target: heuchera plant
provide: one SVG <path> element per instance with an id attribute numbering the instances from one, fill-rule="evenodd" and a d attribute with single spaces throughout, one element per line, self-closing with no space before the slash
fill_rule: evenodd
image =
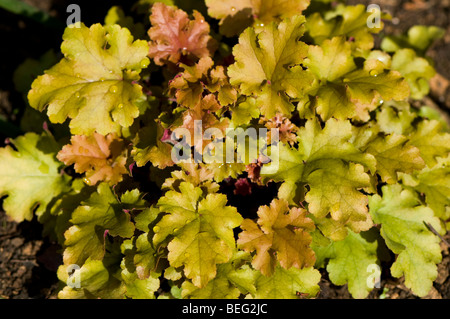
<path id="1" fill-rule="evenodd" d="M 450 216 L 450 136 L 447 125 L 429 108 L 410 105 L 429 93 L 428 80 L 436 73 L 425 51 L 441 31 L 432 27 L 415 27 L 408 35 L 384 38 L 379 49 L 374 48 L 374 37 L 384 26 L 367 25 L 372 15 L 364 5 L 351 6 L 326 0 L 245 0 L 167 1 L 139 0 L 133 8 L 142 21 L 135 21 L 113 6 L 102 24 L 87 26 L 79 22 L 66 28 L 61 47 L 63 58 L 49 69 L 51 54 L 39 62 L 46 71 L 32 82 L 24 127 L 35 127 L 0 150 L 0 194 L 4 196 L 3 208 L 14 221 L 31 220 L 35 215 L 44 226 L 44 233 L 62 246 L 63 262 L 57 273 L 62 285 L 58 298 L 301 298 L 317 296 L 322 268 L 335 285 L 346 285 L 354 298 L 365 298 L 373 288 L 373 274 L 388 263 L 393 277 L 405 277 L 405 284 L 418 296 L 426 296 L 437 276 L 437 264 L 441 261 L 440 236 L 446 233 Z M 229 138 L 227 131 L 237 129 L 264 128 L 277 130 L 280 143 L 269 143 L 266 151 L 279 154 L 278 165 L 268 165 L 262 153 L 229 163 L 218 145 Z M 172 149 L 182 142 L 172 133 L 181 128 L 195 136 L 213 128 L 216 133 L 203 140 L 187 138 L 183 142 L 191 157 L 202 154 L 201 160 L 176 160 Z M 250 148 L 264 142 L 247 136 L 246 141 Z M 233 158 L 243 145 L 233 142 Z M 207 156 L 215 148 L 215 161 L 207 160 Z M 30 121 L 45 123 L 42 130 Z"/>

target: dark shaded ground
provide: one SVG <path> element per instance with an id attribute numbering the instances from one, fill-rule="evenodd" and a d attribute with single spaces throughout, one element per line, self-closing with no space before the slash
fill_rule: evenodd
<path id="1" fill-rule="evenodd" d="M 56 291 L 56 270 L 61 261 L 61 256 L 58 252 L 58 247 L 47 240 L 42 238 L 42 227 L 37 221 L 18 223 L 7 221 L 4 212 L 0 212 L 0 298 L 52 298 Z"/>
<path id="2" fill-rule="evenodd" d="M 57 246 L 41 236 L 42 227 L 37 221 L 25 222 L 18 224 L 7 220 L 4 213 L 0 211 L 0 298 L 55 298 L 58 287 L 56 269 L 61 260 Z M 19 17 L 0 9 L 0 34 L 2 41 L 0 48 L 0 115 L 17 123 L 25 104 L 22 95 L 15 90 L 11 80 L 14 70 L 27 58 L 37 58 L 52 47 L 58 53 L 63 30 L 57 28 L 45 27 L 30 19 Z M 428 53 L 436 62 L 436 68 L 438 73 L 431 83 L 431 97 L 424 102 L 449 114 L 450 108 L 450 0 L 378 0 L 362 1 L 350 0 L 350 4 L 362 3 L 366 5 L 373 3 L 379 4 L 383 10 L 389 11 L 394 18 L 392 22 L 387 22 L 385 30 L 386 34 L 398 34 L 417 24 L 430 25 L 437 25 L 447 30 L 446 37 L 435 43 Z M 82 13 L 82 21 L 89 25 L 96 22 L 101 22 L 110 7 L 123 1 L 109 1 L 95 0 L 95 7 L 90 6 L 88 1 L 38 0 L 24 0 L 65 21 L 66 8 L 69 3 L 81 3 Z M 389 273 L 389 264 L 385 264 L 381 280 L 381 288 L 373 290 L 368 298 L 404 299 L 417 298 L 403 285 L 403 281 L 391 277 Z M 433 289 L 426 298 L 450 298 L 450 280 L 449 276 L 450 264 L 449 248 L 443 244 L 443 262 L 438 266 L 439 274 Z M 337 299 L 350 297 L 346 286 L 338 287 L 331 284 L 325 273 L 320 284 L 322 288 L 318 298 Z M 447 233 L 446 238 L 448 242 L 450 237 Z"/>

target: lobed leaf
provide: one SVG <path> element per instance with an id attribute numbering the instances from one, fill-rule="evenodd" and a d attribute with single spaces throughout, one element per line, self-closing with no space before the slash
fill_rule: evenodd
<path id="1" fill-rule="evenodd" d="M 185 181 L 179 185 L 180 192 L 169 191 L 158 202 L 161 211 L 166 213 L 153 229 L 155 233 L 153 240 L 156 246 L 170 235 L 173 236 L 168 245 L 169 252 L 168 257 L 171 266 L 176 267 L 184 266 L 184 274 L 192 281 L 194 285 L 200 288 L 204 286 L 216 276 L 216 264 L 226 263 L 230 259 L 235 248 L 235 242 L 232 229 L 240 225 L 242 218 L 234 207 L 226 206 L 226 196 L 222 194 L 209 194 L 201 200 L 202 190 Z"/>
<path id="2" fill-rule="evenodd" d="M 59 148 L 59 146 L 51 135 L 47 133 L 37 134 L 31 132 L 10 141 L 14 148 L 10 145 L 0 149 L 0 196 L 8 195 L 3 202 L 3 208 L 8 215 L 14 220 L 18 222 L 25 220 L 31 220 L 33 217 L 33 211 L 39 218 L 46 210 L 48 205 L 56 198 L 62 194 L 69 191 L 70 178 L 60 170 L 60 163 L 56 160 L 55 156 Z"/>
<path id="3" fill-rule="evenodd" d="M 437 264 L 442 260 L 439 238 L 430 231 L 426 225 L 427 222 L 438 232 L 442 232 L 440 220 L 435 217 L 431 208 L 421 205 L 417 196 L 413 191 L 403 188 L 399 183 L 382 187 L 383 196 L 373 195 L 369 200 L 370 213 L 375 223 L 381 224 L 381 234 L 387 245 L 397 256 L 391 268 L 392 275 L 398 278 L 404 275 L 406 286 L 412 289 L 413 293 L 421 297 L 425 296 L 431 288 L 433 282 L 437 276 Z"/>
<path id="4" fill-rule="evenodd" d="M 28 95 L 30 106 L 42 112 L 46 107 L 49 118 L 52 123 L 63 123 L 68 117 L 70 121 L 70 129 L 73 134 L 90 135 L 95 131 L 103 135 L 110 133 L 116 133 L 120 135 L 122 127 L 129 127 L 133 122 L 147 107 L 146 99 L 141 86 L 135 82 L 140 79 L 139 72 L 150 64 L 147 57 L 148 47 L 145 41 L 141 40 L 134 41 L 128 29 L 115 25 L 104 27 L 99 24 L 94 24 L 89 28 L 81 24 L 74 27 L 65 29 L 61 50 L 65 57 L 57 64 L 36 79 Z"/>
<path id="5" fill-rule="evenodd" d="M 330 280 L 336 285 L 341 285 L 348 284 L 348 288 L 353 297 L 360 299 L 366 298 L 369 293 L 372 289 L 368 284 L 370 279 L 369 277 L 372 273 L 369 267 L 378 263 L 377 252 L 378 245 L 376 239 L 371 236 L 368 232 L 357 234 L 349 231 L 348 235 L 344 240 L 333 242 L 331 246 L 332 253 L 329 255 L 330 259 L 326 268 L 329 274 Z"/>
<path id="6" fill-rule="evenodd" d="M 100 183 L 97 188 L 97 192 L 94 193 L 73 212 L 71 220 L 72 225 L 65 233 L 65 249 L 63 257 L 65 264 L 76 264 L 81 265 L 89 258 L 93 260 L 101 260 L 105 254 L 105 245 L 108 235 L 129 238 L 133 236 L 135 228 L 134 224 L 130 220 L 130 215 L 124 211 L 119 201 L 107 183 Z M 140 198 L 136 198 L 135 203 L 140 201 Z"/>
<path id="7" fill-rule="evenodd" d="M 148 32 L 150 39 L 150 44 L 149 57 L 153 58 L 156 65 L 163 65 L 169 62 L 176 63 L 180 61 L 181 57 L 191 55 L 197 58 L 207 57 L 214 52 L 214 41 L 209 34 L 210 29 L 208 24 L 200 13 L 194 10 L 194 20 L 190 20 L 186 12 L 175 7 L 169 6 L 157 1 L 152 7 L 152 12 L 150 19 L 152 26 Z"/>
<path id="8" fill-rule="evenodd" d="M 105 181 L 112 185 L 116 184 L 123 179 L 122 175 L 128 172 L 125 166 L 127 159 L 126 149 L 124 141 L 118 137 L 113 133 L 106 136 L 96 133 L 90 136 L 78 135 L 71 136 L 71 144 L 65 145 L 56 157 L 67 165 L 74 165 L 76 173 L 86 173 L 86 179 L 89 185 L 94 185 L 100 181 Z"/>
<path id="9" fill-rule="evenodd" d="M 311 267 L 300 269 L 294 267 L 287 270 L 281 267 L 276 267 L 273 275 L 269 277 L 261 275 L 255 281 L 256 291 L 255 298 L 260 299 L 295 299 L 302 295 L 313 297 L 319 292 L 319 285 L 318 285 L 321 276 L 318 270 Z"/>
<path id="10" fill-rule="evenodd" d="M 314 230 L 314 223 L 306 215 L 306 211 L 299 208 L 293 208 L 289 209 L 287 201 L 274 199 L 269 206 L 260 206 L 258 210 L 258 224 L 249 219 L 245 219 L 240 227 L 244 230 L 239 235 L 237 243 L 242 249 L 248 252 L 257 251 L 251 263 L 254 268 L 260 270 L 263 275 L 272 276 L 278 262 L 283 268 L 288 269 L 294 267 L 299 269 L 314 265 L 315 259 L 314 253 L 310 247 L 311 237 L 308 232 Z"/>
<path id="11" fill-rule="evenodd" d="M 275 116 L 277 112 L 286 115 L 290 115 L 294 108 L 289 98 L 299 97 L 303 89 L 312 83 L 312 78 L 309 72 L 303 70 L 299 65 L 307 55 L 307 45 L 298 40 L 303 34 L 305 20 L 304 16 L 296 16 L 289 19 L 285 19 L 279 24 L 272 23 L 264 27 L 264 31 L 258 33 L 252 28 L 248 28 L 240 35 L 238 44 L 232 49 L 236 62 L 227 69 L 230 77 L 230 83 L 239 87 L 242 94 L 250 96 L 255 95 L 256 101 L 261 110 L 261 114 L 269 118 Z"/>

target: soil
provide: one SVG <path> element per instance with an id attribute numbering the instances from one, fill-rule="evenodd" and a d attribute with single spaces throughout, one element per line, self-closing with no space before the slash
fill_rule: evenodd
<path id="1" fill-rule="evenodd" d="M 16 223 L 9 220 L 4 213 L 0 211 L 0 298 L 11 299 L 44 298 L 55 298 L 58 290 L 58 281 L 56 275 L 56 269 L 61 262 L 60 247 L 42 236 L 42 226 L 35 220 L 28 222 Z M 26 106 L 22 95 L 15 88 L 11 80 L 15 69 L 27 58 L 37 58 L 51 48 L 58 52 L 63 30 L 50 26 L 44 26 L 30 19 L 9 13 L 0 8 L 0 32 L 3 44 L 9 44 L 0 46 L 0 118 L 6 119 L 17 125 L 21 114 Z M 431 82 L 431 94 L 422 102 L 439 110 L 448 118 L 450 110 L 450 0 L 377 0 L 363 1 L 349 0 L 350 4 L 362 3 L 366 5 L 374 3 L 379 4 L 382 9 L 389 12 L 394 19 L 386 23 L 385 34 L 400 34 L 413 25 L 435 25 L 443 28 L 447 31 L 445 37 L 434 44 L 427 53 L 436 63 L 437 74 Z M 88 25 L 101 21 L 106 14 L 109 7 L 120 2 L 96 0 L 96 7 L 79 1 L 47 0 L 23 0 L 45 11 L 64 22 L 67 16 L 66 9 L 69 3 L 79 3 L 82 9 L 82 20 Z M 389 273 L 389 262 L 382 268 L 387 270 L 381 275 L 380 288 L 375 288 L 367 298 L 371 299 L 412 299 L 417 298 L 404 286 L 403 279 L 392 278 Z M 450 258 L 449 247 L 442 241 L 443 259 L 438 268 L 438 276 L 429 295 L 424 298 L 432 299 L 450 299 Z M 320 284 L 321 290 L 317 298 L 322 299 L 346 299 L 351 297 L 346 286 L 333 286 L 324 271 Z M 7 136 L 0 131 L 0 146 Z M 450 243 L 450 234 L 443 237 Z"/>

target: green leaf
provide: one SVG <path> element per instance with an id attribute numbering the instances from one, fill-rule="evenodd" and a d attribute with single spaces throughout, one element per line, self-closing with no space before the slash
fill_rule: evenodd
<path id="1" fill-rule="evenodd" d="M 151 228 L 150 227 L 151 224 L 155 221 L 161 211 L 157 208 L 151 205 L 151 207 L 144 210 L 137 215 L 134 220 L 135 220 L 135 224 L 136 228 L 144 232 L 149 232 Z"/>
<path id="2" fill-rule="evenodd" d="M 258 33 L 252 28 L 247 29 L 239 36 L 239 43 L 232 49 L 236 62 L 227 69 L 231 85 L 239 86 L 242 94 L 247 95 L 256 94 L 256 103 L 260 107 L 262 115 L 271 118 L 278 112 L 289 116 L 294 107 L 289 98 L 299 97 L 303 89 L 312 83 L 312 78 L 309 72 L 303 70 L 299 65 L 307 55 L 307 45 L 297 39 L 303 35 L 305 19 L 303 16 L 296 16 L 290 19 L 285 19 L 279 25 L 272 23 L 264 27 L 262 32 Z"/>
<path id="3" fill-rule="evenodd" d="M 375 171 L 376 161 L 372 155 L 363 153 L 350 141 L 354 133 L 350 122 L 331 119 L 326 122 L 323 130 L 317 120 L 309 120 L 298 133 L 299 139 L 298 150 L 292 149 L 280 143 L 279 150 L 280 165 L 262 166 L 261 175 L 264 181 L 271 179 L 275 181 L 284 183 L 280 189 L 288 198 L 288 202 L 292 200 L 303 184 L 309 184 L 311 189 L 307 201 L 313 205 L 313 212 L 321 219 L 330 211 L 335 220 L 353 222 L 356 230 L 357 221 L 364 221 L 363 215 L 368 215 L 364 208 L 365 196 L 356 189 L 369 186 L 369 177 L 364 171 L 363 167 L 354 163 L 362 164 L 373 172 Z M 327 202 L 326 197 L 334 199 Z M 363 223 L 365 228 L 371 226 Z M 323 200 L 315 201 L 322 196 Z M 345 200 L 349 200 L 352 204 L 348 204 Z M 322 178 L 328 182 L 321 182 Z M 347 170 L 351 169 L 350 175 Z"/>
<path id="4" fill-rule="evenodd" d="M 240 34 L 249 26 L 254 22 L 251 14 L 253 10 L 251 0 L 206 0 L 205 2 L 208 9 L 208 15 L 216 19 L 220 19 L 219 28 L 220 33 L 228 37 Z"/>
<path id="5" fill-rule="evenodd" d="M 131 154 L 136 162 L 137 166 L 143 166 L 150 161 L 156 168 L 163 169 L 169 166 L 173 166 L 174 164 L 171 153 L 172 149 L 172 145 L 162 142 L 161 139 L 164 133 L 164 130 L 160 122 L 157 123 L 153 122 L 145 126 L 138 132 L 136 141 Z"/>
<path id="6" fill-rule="evenodd" d="M 411 91 L 411 98 L 420 100 L 430 92 L 429 81 L 436 73 L 435 69 L 433 67 L 425 58 L 418 57 L 413 49 L 401 49 L 396 52 L 393 57 L 392 60 L 391 68 L 400 72 L 404 76 L 408 83 Z"/>
<path id="7" fill-rule="evenodd" d="M 231 116 L 231 127 L 237 127 L 249 124 L 251 120 L 255 118 L 259 118 L 260 114 L 260 111 L 258 107 L 254 98 L 247 98 L 245 102 L 240 103 L 236 106 L 231 108 L 232 115 Z"/>
<path id="8" fill-rule="evenodd" d="M 443 115 L 442 110 L 438 109 L 434 107 L 425 105 L 425 106 L 420 107 L 419 112 L 418 111 L 419 116 L 425 119 L 434 120 L 438 121 L 441 123 L 443 131 L 448 132 L 450 131 L 450 123 L 447 123 L 447 122 Z"/>
<path id="9" fill-rule="evenodd" d="M 160 282 L 159 277 L 158 279 L 159 274 L 155 275 L 157 277 L 150 276 L 144 279 L 139 279 L 136 273 L 130 273 L 126 268 L 122 270 L 121 275 L 126 287 L 126 296 L 135 299 L 155 299 L 155 293 L 160 287 Z"/>
<path id="10" fill-rule="evenodd" d="M 409 95 L 410 91 L 407 82 L 401 76 L 399 72 L 390 70 L 386 70 L 381 62 L 375 64 L 375 68 L 371 63 L 370 60 L 366 60 L 364 68 L 356 70 L 346 75 L 342 81 L 348 92 L 350 100 L 356 105 L 356 118 L 365 121 L 369 120 L 368 112 L 374 110 L 379 104 L 380 99 L 384 101 L 388 101 L 392 100 L 399 101 L 406 99 Z"/>
<path id="11" fill-rule="evenodd" d="M 242 218 L 234 207 L 226 206 L 227 198 L 222 194 L 208 194 L 205 198 L 201 198 L 203 193 L 201 189 L 187 182 L 182 182 L 179 187 L 180 192 L 169 191 L 158 202 L 161 211 L 167 213 L 153 229 L 155 233 L 153 240 L 156 245 L 162 242 L 169 235 L 173 236 L 168 245 L 168 259 L 172 267 L 179 267 L 184 266 L 184 274 L 198 287 L 204 287 L 216 274 L 216 264 L 226 263 L 230 259 L 235 248 L 235 241 L 232 229 L 240 225 Z"/>
<path id="12" fill-rule="evenodd" d="M 294 1 L 286 0 L 252 0 L 252 4 L 254 8 L 253 12 L 256 16 L 257 21 L 260 21 L 265 24 L 269 23 L 273 21 L 278 21 L 285 18 L 289 18 L 296 15 L 300 15 L 302 11 L 306 9 L 310 3 L 310 0 L 298 0 Z"/>
<path id="13" fill-rule="evenodd" d="M 319 78 L 320 82 L 309 89 L 308 94 L 316 98 L 311 103 L 324 121 L 332 117 L 343 120 L 349 118 L 365 122 L 370 120 L 369 112 L 374 110 L 384 101 L 400 101 L 407 98 L 409 94 L 409 89 L 408 85 L 399 72 L 386 69 L 386 65 L 381 61 L 373 59 L 366 60 L 363 68 L 357 69 L 352 58 L 349 58 L 350 52 L 349 46 L 345 45 L 342 38 L 334 38 L 330 40 L 325 40 L 324 44 L 326 51 L 322 52 L 321 46 L 313 47 L 311 54 L 319 56 L 323 55 L 323 59 L 312 59 L 309 63 L 315 75 Z M 304 116 L 311 101 L 303 97 L 298 106 L 300 113 Z M 343 50 L 343 54 L 335 54 L 333 52 Z M 320 65 L 323 60 L 324 66 Z"/>
<path id="14" fill-rule="evenodd" d="M 52 136 L 47 133 L 43 133 L 40 135 L 33 133 L 28 133 L 10 141 L 14 148 L 9 145 L 0 149 L 0 196 L 8 196 L 3 202 L 3 208 L 8 215 L 17 222 L 33 219 L 33 210 L 36 209 L 34 213 L 39 217 L 44 213 L 47 207 L 53 200 L 61 194 L 69 190 L 69 176 L 62 174 L 60 168 L 61 164 L 56 160 L 56 154 L 60 148 Z"/>
<path id="15" fill-rule="evenodd" d="M 380 109 L 378 111 L 376 115 L 377 124 L 383 132 L 388 133 L 386 134 L 408 135 L 413 129 L 412 125 L 413 121 L 418 115 L 414 112 L 413 112 L 408 102 L 399 102 L 392 101 L 388 102 L 384 102 Z"/>
<path id="16" fill-rule="evenodd" d="M 147 57 L 148 51 L 147 41 L 139 40 L 133 42 L 133 38 L 128 30 L 117 25 L 104 27 L 99 24 L 94 24 L 89 28 L 80 23 L 75 27 L 66 29 L 63 38 L 61 49 L 65 57 L 57 64 L 33 82 L 28 98 L 31 106 L 40 111 L 48 107 L 47 113 L 52 123 L 63 123 L 67 118 L 71 118 L 70 125 L 72 134 L 89 135 L 95 131 L 103 135 L 114 132 L 120 134 L 122 127 L 130 127 L 135 118 L 143 112 L 147 106 L 146 99 L 141 87 L 136 81 L 140 79 L 139 74 L 150 63 Z"/>
<path id="17" fill-rule="evenodd" d="M 354 6 L 347 6 L 339 3 L 332 11 L 322 13 L 316 12 L 308 16 L 307 25 L 308 34 L 313 38 L 315 44 L 321 45 L 326 39 L 330 39 L 337 36 L 344 36 L 347 38 L 353 37 L 352 49 L 359 57 L 365 52 L 372 49 L 374 41 L 371 33 L 379 33 L 383 27 L 383 22 L 379 28 L 368 28 L 367 21 L 372 13 L 366 11 L 366 6 L 361 4 Z"/>
<path id="18" fill-rule="evenodd" d="M 318 218 L 325 218 L 329 212 L 331 217 L 335 221 L 347 224 L 352 229 L 356 232 L 368 229 L 373 225 L 367 207 L 368 201 L 367 196 L 360 192 L 359 190 L 370 186 L 370 179 L 369 175 L 365 173 L 363 165 L 351 163 L 347 165 L 340 161 L 332 160 L 318 162 L 318 168 L 308 175 L 306 179 L 310 189 L 305 198 L 308 203 L 309 211 Z"/>
<path id="19" fill-rule="evenodd" d="M 87 259 L 97 260 L 102 259 L 105 253 L 105 249 L 106 235 L 117 236 L 128 238 L 133 236 L 135 228 L 134 224 L 130 220 L 130 215 L 122 209 L 123 207 L 107 183 L 101 183 L 97 188 L 97 192 L 92 194 L 87 201 L 81 203 L 81 205 L 73 212 L 71 220 L 72 225 L 65 233 L 66 242 L 65 240 L 64 264 L 76 264 L 81 265 Z"/>
<path id="20" fill-rule="evenodd" d="M 380 136 L 371 142 L 367 147 L 366 151 L 374 156 L 377 161 L 377 172 L 381 177 L 383 181 L 393 185 L 398 179 L 397 172 L 412 173 L 413 171 L 422 169 L 425 165 L 418 148 L 408 144 L 408 138 L 402 135 L 392 134 L 385 136 Z"/>
<path id="21" fill-rule="evenodd" d="M 328 83 L 328 84 L 320 87 L 315 93 L 316 99 L 313 105 L 314 105 L 317 113 L 323 120 L 327 120 L 333 117 L 342 120 L 355 117 L 356 115 L 355 107 L 347 93 L 345 86 L 333 83 Z M 306 111 L 305 106 L 299 103 L 299 111 L 303 113 Z M 308 99 L 306 106 L 309 106 L 309 101 Z"/>
<path id="22" fill-rule="evenodd" d="M 48 205 L 44 214 L 39 217 L 39 222 L 43 224 L 43 235 L 56 240 L 62 247 L 65 240 L 64 235 L 65 231 L 71 226 L 70 220 L 73 212 L 80 204 L 83 201 L 87 200 L 96 189 L 97 188 L 89 186 L 81 179 L 74 179 L 72 183 L 70 191 L 63 194 L 56 199 L 54 199 L 52 203 Z"/>
<path id="23" fill-rule="evenodd" d="M 325 127 L 322 129 L 318 121 L 314 120 L 308 121 L 298 134 L 301 138 L 299 140 L 299 151 L 305 155 L 307 163 L 314 165 L 312 161 L 327 159 L 339 159 L 359 163 L 365 166 L 372 171 L 375 171 L 376 162 L 373 156 L 361 152 L 356 146 L 352 144 L 351 139 L 354 133 L 353 128 L 349 121 L 341 121 L 334 119 L 330 119 L 325 123 Z"/>
<path id="24" fill-rule="evenodd" d="M 78 274 L 80 281 L 80 288 L 65 286 L 58 294 L 58 298 L 63 299 L 95 299 L 99 298 L 114 299 L 122 298 L 125 293 L 126 288 L 123 282 L 117 279 L 105 263 L 100 260 L 93 260 L 89 258 L 79 270 L 75 270 L 74 277 L 69 278 L 68 267 L 67 265 L 60 266 L 58 270 L 58 278 L 66 284 L 71 283 L 75 284 L 75 279 Z"/>
<path id="25" fill-rule="evenodd" d="M 375 195 L 369 199 L 370 212 L 375 223 L 381 224 L 381 234 L 385 241 L 388 248 L 398 255 L 391 268 L 392 275 L 397 278 L 405 275 L 405 285 L 411 289 L 413 293 L 421 297 L 425 296 L 431 288 L 433 282 L 437 276 L 437 264 L 442 260 L 441 251 L 439 244 L 440 239 L 431 232 L 425 224 L 429 223 L 438 233 L 442 231 L 440 220 L 435 217 L 431 208 L 421 205 L 417 196 L 412 190 L 404 189 L 398 184 L 382 187 L 383 196 Z"/>
<path id="26" fill-rule="evenodd" d="M 347 236 L 344 240 L 338 241 L 332 243 L 332 252 L 329 256 L 330 258 L 327 267 L 329 277 L 333 284 L 338 285 L 348 284 L 348 288 L 353 297 L 360 299 L 365 298 L 372 289 L 368 284 L 368 278 L 371 274 L 369 265 L 377 265 L 378 261 L 377 254 L 377 242 L 375 238 L 367 238 L 371 235 L 367 232 L 356 234 L 349 231 Z"/>
<path id="27" fill-rule="evenodd" d="M 426 203 L 434 212 L 436 216 L 445 221 L 450 218 L 450 157 L 437 159 L 437 164 L 431 168 L 425 167 L 421 172 L 415 172 L 411 175 L 402 175 L 403 184 L 412 187 L 418 192 L 425 195 Z"/>
<path id="28" fill-rule="evenodd" d="M 408 144 L 412 145 L 418 148 L 421 156 L 425 162 L 427 166 L 432 167 L 437 164 L 437 157 L 447 157 L 450 150 L 450 133 L 445 132 L 445 126 L 441 122 L 434 120 L 425 120 L 418 123 L 416 131 L 410 134 Z"/>
<path id="29" fill-rule="evenodd" d="M 408 30 L 406 34 L 398 36 L 387 36 L 382 40 L 381 45 L 382 50 L 388 52 L 395 52 L 404 48 L 410 48 L 415 50 L 419 55 L 423 56 L 431 45 L 435 41 L 441 38 L 445 35 L 445 30 L 436 26 L 415 25 Z"/>
<path id="30" fill-rule="evenodd" d="M 310 46 L 307 60 L 305 60 L 305 65 L 321 80 L 331 82 L 352 71 L 356 68 L 352 55 L 350 42 L 345 41 L 345 37 L 333 37 L 335 38 L 325 40 L 320 46 Z"/>
<path id="31" fill-rule="evenodd" d="M 184 298 L 188 297 L 194 299 L 237 299 L 241 294 L 245 294 L 249 292 L 255 293 L 256 289 L 254 285 L 255 280 L 258 276 L 258 272 L 252 269 L 247 265 L 241 265 L 240 260 L 249 255 L 242 252 L 237 252 L 228 263 L 218 265 L 216 277 L 212 280 L 203 288 L 199 288 L 188 281 L 184 281 L 182 285 L 182 297 Z"/>
<path id="32" fill-rule="evenodd" d="M 208 7 L 208 13 L 212 18 L 220 19 L 219 26 L 220 33 L 228 37 L 239 34 L 247 27 L 255 22 L 257 27 L 274 22 L 278 22 L 285 18 L 289 18 L 296 15 L 300 15 L 308 6 L 311 0 L 297 0 L 295 1 L 285 0 L 205 0 Z"/>
<path id="33" fill-rule="evenodd" d="M 135 244 L 136 249 L 134 253 L 134 257 L 133 262 L 136 268 L 135 272 L 136 272 L 138 279 L 144 279 L 149 278 L 156 269 L 157 265 L 157 253 L 151 241 L 151 238 L 148 233 L 144 233 L 137 237 Z"/>
<path id="34" fill-rule="evenodd" d="M 316 258 L 316 262 L 314 266 L 316 269 L 325 268 L 327 259 L 333 256 L 333 245 L 334 241 L 333 241 L 328 238 L 324 236 L 320 229 L 316 228 L 311 234 L 312 238 L 311 248 L 314 250 Z"/>
<path id="35" fill-rule="evenodd" d="M 139 253 L 139 246 L 138 242 L 142 236 L 146 237 L 147 234 L 143 234 L 136 240 L 135 247 L 132 240 L 125 240 L 121 246 L 121 252 L 126 256 L 122 259 L 121 266 L 121 277 L 126 287 L 126 295 L 131 298 L 136 299 L 154 299 L 155 297 L 154 293 L 160 288 L 160 281 L 159 279 L 160 273 L 156 272 L 149 272 L 145 277 L 139 275 L 143 273 L 139 269 L 139 262 L 135 265 L 132 260 L 136 261 L 136 257 Z M 149 241 L 145 238 L 147 242 Z"/>
<path id="36" fill-rule="evenodd" d="M 287 270 L 279 266 L 278 266 L 272 276 L 268 277 L 261 274 L 256 280 L 255 284 L 256 288 L 255 298 L 260 299 L 296 299 L 301 294 L 305 294 L 310 297 L 314 297 L 319 291 L 319 283 L 321 276 L 318 270 L 311 268 L 298 269 L 293 267 Z"/>
<path id="37" fill-rule="evenodd" d="M 302 192 L 303 174 L 305 163 L 305 156 L 295 148 L 292 148 L 285 144 L 279 143 L 278 145 L 270 147 L 270 151 L 278 154 L 280 160 L 279 161 L 278 165 L 264 165 L 261 169 L 261 174 L 262 182 L 265 183 L 271 180 L 284 183 L 280 187 L 278 195 L 280 199 L 286 199 L 290 204 L 295 205 L 294 198 L 297 197 L 297 193 L 300 193 L 300 198 L 303 199 Z"/>

